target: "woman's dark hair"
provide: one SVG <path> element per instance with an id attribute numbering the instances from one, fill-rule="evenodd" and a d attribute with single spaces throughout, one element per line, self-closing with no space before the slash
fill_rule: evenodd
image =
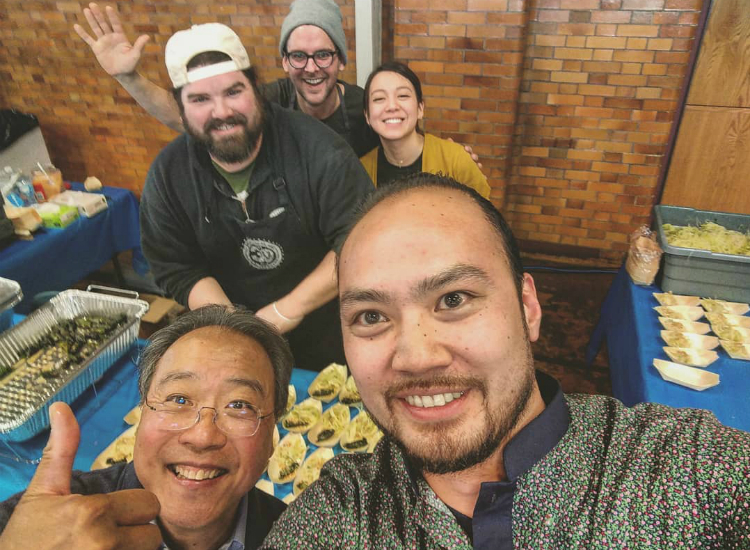
<path id="1" fill-rule="evenodd" d="M 364 89 L 364 112 L 369 115 L 369 94 L 372 81 L 376 75 L 382 72 L 393 72 L 407 79 L 413 85 L 415 92 L 417 101 L 419 104 L 423 103 L 423 97 L 421 83 L 418 77 L 406 64 L 399 61 L 389 61 L 382 64 L 371 72 L 367 80 Z"/>

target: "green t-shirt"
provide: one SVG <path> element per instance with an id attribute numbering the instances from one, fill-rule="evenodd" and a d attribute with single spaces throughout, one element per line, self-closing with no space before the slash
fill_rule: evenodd
<path id="1" fill-rule="evenodd" d="M 247 167 L 237 172 L 228 172 L 214 161 L 212 160 L 213 165 L 226 181 L 237 195 L 247 190 L 254 168 L 254 161 Z"/>

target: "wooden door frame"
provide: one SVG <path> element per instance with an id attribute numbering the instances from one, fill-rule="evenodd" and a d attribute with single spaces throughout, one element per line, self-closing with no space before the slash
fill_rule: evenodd
<path id="1" fill-rule="evenodd" d="M 679 129 L 684 112 L 689 90 L 705 32 L 708 19 L 714 0 L 704 0 L 689 61 L 677 107 L 674 120 L 671 127 L 666 149 L 661 166 L 658 178 L 654 204 L 661 204 L 664 187 L 668 173 Z M 651 216 L 651 222 L 653 222 L 653 212 Z"/>

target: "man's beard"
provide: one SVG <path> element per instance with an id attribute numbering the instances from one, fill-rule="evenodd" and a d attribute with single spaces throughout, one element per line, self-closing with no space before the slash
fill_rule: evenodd
<path id="1" fill-rule="evenodd" d="M 196 131 L 186 119 L 185 127 L 188 134 L 205 147 L 213 158 L 221 163 L 234 164 L 247 160 L 255 149 L 262 134 L 263 124 L 265 118 L 263 108 L 259 106 L 254 124 L 249 125 L 248 120 L 244 115 L 236 114 L 225 119 L 210 118 L 205 124 L 202 132 Z M 243 131 L 240 135 L 232 135 L 217 139 L 212 136 L 211 131 L 225 124 L 235 124 L 242 127 Z"/>
<path id="2" fill-rule="evenodd" d="M 464 471 L 485 461 L 495 452 L 515 427 L 532 394 L 535 380 L 533 361 L 530 348 L 527 343 L 527 366 L 513 392 L 508 395 L 509 400 L 496 410 L 489 410 L 488 394 L 489 390 L 482 380 L 472 377 L 441 377 L 400 384 L 388 389 L 385 395 L 386 403 L 393 419 L 393 395 L 408 389 L 419 395 L 419 390 L 437 387 L 463 387 L 478 391 L 482 394 L 485 423 L 474 433 L 458 430 L 462 421 L 437 423 L 432 426 L 423 426 L 418 436 L 408 441 L 402 428 L 392 421 L 386 426 L 371 414 L 374 421 L 403 451 L 410 463 L 421 472 L 436 474 L 446 474 Z"/>

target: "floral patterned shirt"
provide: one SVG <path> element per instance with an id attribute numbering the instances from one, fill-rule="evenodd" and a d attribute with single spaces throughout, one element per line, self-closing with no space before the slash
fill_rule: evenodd
<path id="1" fill-rule="evenodd" d="M 551 450 L 517 477 L 512 510 L 512 537 L 514 549 L 621 549 L 625 548 L 750 549 L 750 433 L 722 426 L 710 412 L 693 409 L 673 409 L 659 404 L 641 404 L 629 409 L 615 399 L 603 396 L 569 395 L 564 397 L 570 417 L 568 429 Z M 262 547 L 269 549 L 473 549 L 472 543 L 447 506 L 440 500 L 421 476 L 412 476 L 400 447 L 385 437 L 372 455 L 339 455 L 324 467 L 320 480 L 308 488 L 277 521 Z"/>

